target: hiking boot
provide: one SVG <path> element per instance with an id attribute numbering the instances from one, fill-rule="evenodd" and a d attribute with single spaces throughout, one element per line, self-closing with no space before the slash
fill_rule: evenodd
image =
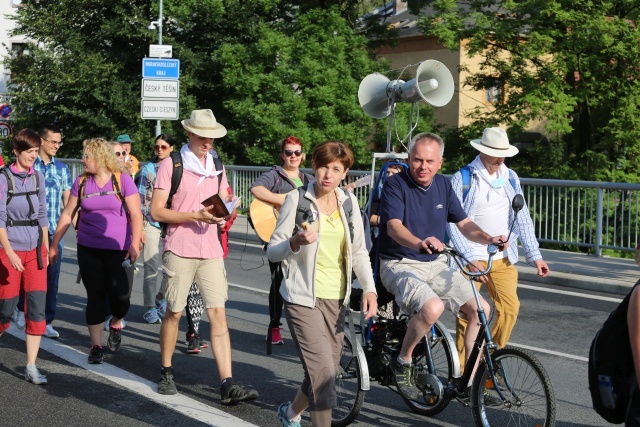
<path id="1" fill-rule="evenodd" d="M 44 336 L 50 338 L 56 339 L 60 336 L 58 332 L 53 328 L 51 324 L 47 324 Z"/>
<path id="2" fill-rule="evenodd" d="M 147 323 L 152 324 L 157 324 L 161 323 L 161 319 L 158 313 L 158 310 L 154 307 L 153 307 L 143 314 L 143 318 Z"/>
<path id="3" fill-rule="evenodd" d="M 290 420 L 287 416 L 288 409 L 291 405 L 291 402 L 287 402 L 282 404 L 278 407 L 278 417 L 280 422 L 283 427 L 301 427 L 300 421 L 301 417 L 299 416 L 295 419 Z"/>
<path id="4" fill-rule="evenodd" d="M 24 372 L 25 380 L 34 384 L 38 385 L 42 385 L 47 384 L 47 380 L 46 376 L 41 374 L 37 368 L 35 364 L 30 364 L 25 367 Z"/>
<path id="5" fill-rule="evenodd" d="M 273 327 L 275 328 L 271 328 L 271 344 L 274 345 L 283 345 L 284 341 L 281 335 L 281 328 L 277 327 Z M 268 339 L 268 335 L 265 339 L 266 342 Z"/>
<path id="6" fill-rule="evenodd" d="M 201 351 L 197 337 L 195 334 L 191 334 L 187 335 L 187 353 L 192 354 L 199 354 Z"/>
<path id="7" fill-rule="evenodd" d="M 108 348 L 113 352 L 117 352 L 121 345 L 121 333 L 122 327 L 118 328 L 116 328 L 111 325 L 110 326 L 110 330 L 109 337 L 107 342 Z"/>
<path id="8" fill-rule="evenodd" d="M 396 357 L 390 364 L 390 367 L 393 375 L 393 379 L 396 386 L 401 395 L 410 400 L 417 400 L 420 394 L 420 390 L 414 384 L 412 376 L 412 366 L 401 364 Z"/>
<path id="9" fill-rule="evenodd" d="M 104 357 L 104 352 L 102 347 L 97 345 L 93 345 L 91 348 L 88 358 L 88 363 L 93 364 L 99 364 L 103 363 Z"/>
<path id="10" fill-rule="evenodd" d="M 221 387 L 221 403 L 228 406 L 235 405 L 241 402 L 245 401 L 254 400 L 258 398 L 259 394 L 255 389 L 247 388 L 238 383 L 234 383 L 227 387 L 227 383 L 224 383 Z"/>
<path id="11" fill-rule="evenodd" d="M 158 393 L 165 395 L 173 395 L 177 394 L 177 389 L 173 379 L 173 373 L 171 372 L 161 371 L 161 378 L 158 384 Z"/>
<path id="12" fill-rule="evenodd" d="M 25 315 L 23 311 L 18 310 L 18 308 L 16 308 L 14 314 L 14 324 L 15 322 L 17 328 L 21 330 L 24 330 L 26 325 Z"/>

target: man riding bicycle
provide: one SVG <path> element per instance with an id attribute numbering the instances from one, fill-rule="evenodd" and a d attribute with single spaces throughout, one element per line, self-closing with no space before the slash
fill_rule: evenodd
<path id="1" fill-rule="evenodd" d="M 452 222 L 468 240 L 483 244 L 498 244 L 503 251 L 507 246 L 507 236 L 489 236 L 467 217 L 447 178 L 437 174 L 443 163 L 444 143 L 441 137 L 432 133 L 419 133 L 409 143 L 408 169 L 389 178 L 383 189 L 380 212 L 380 277 L 385 288 L 395 296 L 395 300 L 401 310 L 412 316 L 397 359 L 390 363 L 398 391 L 407 398 L 417 400 L 420 392 L 412 380 L 412 354 L 415 347 L 439 318 L 446 307 L 455 314 L 468 320 L 469 324 L 465 334 L 466 355 L 470 355 L 479 327 L 479 321 L 474 293 L 467 279 L 458 271 L 448 266 L 446 255 L 438 254 L 443 248 L 446 224 Z M 489 313 L 489 305 L 481 297 L 481 302 L 485 312 Z M 481 269 L 479 264 L 473 266 Z"/>

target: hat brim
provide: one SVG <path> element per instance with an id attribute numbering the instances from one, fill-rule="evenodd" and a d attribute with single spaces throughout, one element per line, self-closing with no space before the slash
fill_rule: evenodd
<path id="1" fill-rule="evenodd" d="M 190 121 L 187 119 L 180 121 L 184 129 L 197 135 L 202 137 L 209 138 L 219 138 L 224 137 L 227 133 L 227 129 L 222 125 L 216 122 L 216 127 L 204 129 L 200 128 L 195 128 L 190 126 Z"/>
<path id="2" fill-rule="evenodd" d="M 493 157 L 512 157 L 516 155 L 520 150 L 516 147 L 510 144 L 508 149 L 498 149 L 492 148 L 482 144 L 482 139 L 471 140 L 470 143 L 474 148 L 483 153 Z"/>

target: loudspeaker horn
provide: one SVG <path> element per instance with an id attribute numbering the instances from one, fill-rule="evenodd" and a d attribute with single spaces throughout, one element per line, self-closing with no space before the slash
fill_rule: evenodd
<path id="1" fill-rule="evenodd" d="M 360 104 L 366 114 L 378 119 L 386 117 L 390 114 L 392 102 L 401 101 L 412 103 L 422 100 L 436 107 L 441 107 L 450 102 L 454 92 L 454 83 L 453 76 L 445 65 L 436 60 L 427 60 L 420 63 L 416 72 L 416 77 L 406 83 L 400 79 L 391 81 L 386 77 L 378 73 L 371 74 L 365 77 L 359 87 L 358 96 Z"/>

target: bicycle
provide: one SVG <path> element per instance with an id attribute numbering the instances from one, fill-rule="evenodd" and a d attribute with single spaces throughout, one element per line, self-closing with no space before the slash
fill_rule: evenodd
<path id="1" fill-rule="evenodd" d="M 486 271 L 472 272 L 464 269 L 462 263 L 463 256 L 448 245 L 443 252 L 452 257 L 462 272 L 467 275 L 474 292 L 481 326 L 466 364 L 468 368 L 461 376 L 458 356 L 454 341 L 447 329 L 437 321 L 413 352 L 413 380 L 422 393 L 417 402 L 402 395 L 395 387 L 389 364 L 398 353 L 405 335 L 409 316 L 402 316 L 391 319 L 379 319 L 356 325 L 353 320 L 353 310 L 349 309 L 345 326 L 345 337 L 336 384 L 338 404 L 333 410 L 332 427 L 343 427 L 353 422 L 359 413 L 372 379 L 400 395 L 412 411 L 422 415 L 433 416 L 441 412 L 455 399 L 471 408 L 476 426 L 527 426 L 553 427 L 555 423 L 556 402 L 551 382 L 542 364 L 528 351 L 508 346 L 499 350 L 493 342 L 487 318 L 480 302 L 480 297 L 473 279 L 486 274 L 491 270 L 493 257 L 499 249 L 494 245 L 488 245 L 489 256 Z M 482 358 L 475 372 L 469 397 L 465 392 L 478 358 Z M 517 208 L 517 202 L 514 198 L 513 207 Z"/>

